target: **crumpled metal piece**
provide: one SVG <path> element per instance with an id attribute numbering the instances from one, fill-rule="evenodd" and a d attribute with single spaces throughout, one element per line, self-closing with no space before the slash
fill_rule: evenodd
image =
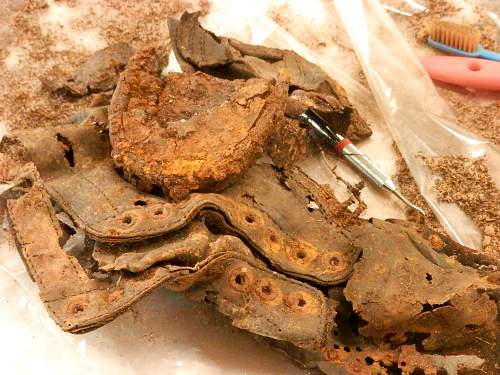
<path id="1" fill-rule="evenodd" d="M 109 156 L 110 146 L 106 135 L 88 124 L 20 131 L 0 142 L 0 151 L 33 161 L 39 174 L 31 177 L 33 185 L 25 195 L 8 201 L 8 213 L 20 252 L 32 277 L 39 285 L 41 298 L 54 320 L 65 330 L 76 333 L 95 328 L 114 318 L 153 288 L 161 285 L 174 290 L 187 292 L 191 297 L 212 303 L 238 327 L 276 340 L 289 342 L 314 354 L 314 364 L 327 371 L 340 368 L 351 373 L 384 373 L 395 367 L 409 372 L 419 368 L 434 373 L 449 363 L 418 352 L 414 346 L 440 350 L 474 341 L 476 336 L 491 340 L 496 313 L 490 291 L 498 289 L 491 276 L 461 265 L 433 249 L 437 243 L 411 226 L 374 220 L 367 222 L 348 212 L 326 188 L 320 187 L 297 169 L 282 169 L 267 165 L 254 165 L 221 194 L 193 194 L 185 202 L 171 203 L 162 198 L 142 192 L 122 179 L 114 169 Z M 52 208 L 51 199 L 88 235 L 98 241 L 88 249 L 96 263 L 83 262 L 60 248 L 64 233 Z M 440 252 L 447 253 L 458 247 L 452 240 L 440 242 Z M 303 357 L 294 350 L 288 351 L 298 359 Z M 321 285 L 329 285 L 328 296 Z M 427 302 L 432 311 L 423 311 Z M 433 276 L 430 284 L 425 272 Z"/>
<path id="2" fill-rule="evenodd" d="M 354 267 L 354 271 L 344 290 L 345 299 L 352 303 L 353 310 L 361 319 L 359 333 L 367 338 L 383 340 L 395 345 L 402 344 L 417 336 L 423 348 L 427 350 L 433 350 L 462 345 L 470 341 L 470 336 L 481 337 L 494 336 L 497 305 L 486 292 L 490 283 L 478 273 L 450 258 L 434 252 L 432 248 L 418 236 L 391 223 L 373 219 L 371 223 L 353 228 L 354 244 L 363 249 L 363 255 Z M 389 247 L 389 242 L 398 246 Z"/>
<path id="3" fill-rule="evenodd" d="M 183 71 L 190 71 L 201 70 L 212 75 L 229 79 L 257 77 L 288 82 L 291 92 L 286 108 L 286 114 L 293 120 L 294 126 L 299 127 L 295 117 L 307 108 L 313 107 L 326 119 L 335 123 L 343 134 L 355 141 L 369 137 L 371 133 L 370 127 L 351 104 L 344 89 L 321 69 L 292 51 L 247 44 L 234 39 L 215 35 L 201 27 L 198 20 L 200 12 L 191 13 L 185 12 L 178 21 L 174 19 L 169 19 L 169 28 L 175 54 Z M 296 142 L 301 141 L 297 137 Z"/>
<path id="4" fill-rule="evenodd" d="M 114 93 L 109 111 L 109 129 L 113 160 L 116 166 L 122 168 L 126 179 L 136 184 L 144 191 L 151 191 L 155 187 L 161 188 L 165 196 L 177 201 L 186 198 L 192 191 L 215 192 L 227 186 L 229 182 L 246 169 L 262 154 L 272 132 L 283 119 L 283 111 L 287 85 L 283 83 L 275 84 L 265 79 L 225 80 L 201 73 L 170 73 L 162 77 L 161 72 L 165 58 L 154 49 L 141 51 L 131 59 Z"/>
<path id="5" fill-rule="evenodd" d="M 74 257 L 64 252 L 58 243 L 62 233 L 47 195 L 41 186 L 36 185 L 20 199 L 8 201 L 9 218 L 17 240 L 20 253 L 33 279 L 39 284 L 41 298 L 52 317 L 63 330 L 75 333 L 95 328 L 114 318 L 155 287 L 162 285 L 177 291 L 198 287 L 210 298 L 215 298 L 215 302 L 222 313 L 231 317 L 235 326 L 281 340 L 288 340 L 302 347 L 319 347 L 325 342 L 332 314 L 322 293 L 308 285 L 272 272 L 253 259 L 248 250 L 241 253 L 231 250 L 222 252 L 217 251 L 193 266 L 154 266 L 139 274 L 121 273 L 118 278 L 113 273 L 108 280 L 99 280 L 91 278 Z M 301 319 L 301 325 L 282 325 L 283 320 L 292 322 Z"/>
<path id="6" fill-rule="evenodd" d="M 71 77 L 62 82 L 50 81 L 50 79 L 43 79 L 43 84 L 52 91 L 57 93 L 61 93 L 73 96 L 84 96 L 95 92 L 111 90 L 116 86 L 120 72 L 124 69 L 129 59 L 136 52 L 131 46 L 126 43 L 117 43 L 103 49 L 99 50 L 78 67 Z"/>

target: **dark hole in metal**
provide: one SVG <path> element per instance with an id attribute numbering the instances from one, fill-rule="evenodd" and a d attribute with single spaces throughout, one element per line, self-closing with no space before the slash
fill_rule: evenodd
<path id="1" fill-rule="evenodd" d="M 61 143 L 64 152 L 64 156 L 68 163 L 70 167 L 74 167 L 75 166 L 74 155 L 72 145 L 70 141 L 65 137 L 59 133 L 56 136 L 57 141 Z"/>
<path id="2" fill-rule="evenodd" d="M 263 293 L 267 295 L 271 295 L 272 291 L 271 287 L 268 285 L 266 285 L 261 288 L 263 289 L 261 289 Z"/>
<path id="3" fill-rule="evenodd" d="M 245 218 L 245 220 L 249 223 L 253 223 L 255 222 L 255 218 L 251 215 L 247 215 Z"/>
<path id="4" fill-rule="evenodd" d="M 411 375 L 425 375 L 425 371 L 423 369 L 419 368 L 415 368 L 411 373 Z"/>
<path id="5" fill-rule="evenodd" d="M 236 275 L 235 279 L 235 283 L 239 285 L 243 285 L 245 282 L 245 276 L 240 274 L 239 274 L 237 275 Z"/>

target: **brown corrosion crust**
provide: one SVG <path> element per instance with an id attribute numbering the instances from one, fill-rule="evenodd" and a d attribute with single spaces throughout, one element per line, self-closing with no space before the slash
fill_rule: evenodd
<path id="1" fill-rule="evenodd" d="M 132 58 L 119 83 L 112 100 L 109 112 L 109 126 L 113 160 L 117 167 L 123 168 L 125 177 L 147 192 L 157 186 L 161 188 L 166 196 L 174 200 L 184 199 L 192 191 L 214 192 L 222 189 L 236 176 L 249 167 L 262 153 L 268 138 L 276 125 L 282 121 L 286 84 L 276 85 L 265 79 L 233 80 L 224 80 L 201 73 L 170 73 L 163 77 L 159 75 L 162 67 L 161 58 L 153 48 L 140 52 Z"/>
<path id="2" fill-rule="evenodd" d="M 77 127 L 70 125 L 16 132 L 17 141 L 7 137 L 0 145 L 0 151 L 12 152 L 23 146 L 23 151 L 35 164 L 51 197 L 90 237 L 104 243 L 123 243 L 138 242 L 176 232 L 192 222 L 197 215 L 209 212 L 221 214 L 224 230 L 228 233 L 234 233 L 247 241 L 277 268 L 285 273 L 326 285 L 338 284 L 348 278 L 360 251 L 353 248 L 343 229 L 345 222 L 360 221 L 353 215 L 330 215 L 339 204 L 332 195 L 326 195 L 324 190 L 298 170 L 290 170 L 288 174 L 275 170 L 269 165 L 255 165 L 222 194 L 192 194 L 183 202 L 171 203 L 162 198 L 142 192 L 122 179 L 113 168 L 108 156 L 109 148 L 106 137 L 95 128 L 83 125 Z M 111 269 L 143 269 L 161 259 L 172 256 L 176 251 L 166 251 L 160 240 L 148 248 L 150 258 L 141 258 L 131 265 L 123 258 L 112 262 Z M 317 208 L 312 211 L 308 206 L 313 200 Z M 11 150 L 10 144 L 18 144 Z M 303 225 L 309 222 L 315 225 Z"/>
<path id="3" fill-rule="evenodd" d="M 286 161 L 285 154 L 292 160 L 300 156 L 299 152 L 304 150 L 304 137 L 295 118 L 307 108 L 313 108 L 338 128 L 340 132 L 355 141 L 369 137 L 372 132 L 366 121 L 351 104 L 345 91 L 341 85 L 329 76 L 319 67 L 292 51 L 247 44 L 234 39 L 215 35 L 201 27 L 198 20 L 200 14 L 184 12 L 179 21 L 170 21 L 169 25 L 176 57 L 184 71 L 200 70 L 216 76 L 231 79 L 255 77 L 287 82 L 290 87 L 290 94 L 285 107 L 285 112 L 289 119 L 287 139 L 283 141 L 280 137 L 270 140 L 270 155 L 276 158 L 278 163 L 282 164 Z"/>
<path id="4" fill-rule="evenodd" d="M 301 126 L 297 120 L 285 116 L 280 124 L 275 129 L 269 137 L 266 147 L 266 152 L 271 158 L 274 164 L 280 167 L 285 167 L 291 165 L 313 148 L 312 138 L 309 132 L 306 128 Z"/>
<path id="5" fill-rule="evenodd" d="M 99 50 L 78 67 L 72 76 L 63 82 L 54 82 L 49 79 L 42 79 L 43 84 L 52 91 L 73 96 L 82 96 L 97 92 L 111 90 L 116 86 L 120 74 L 124 69 L 129 59 L 134 54 L 134 49 L 126 43 L 117 43 L 103 49 Z"/>
<path id="6" fill-rule="evenodd" d="M 402 344 L 417 339 L 426 350 L 433 350 L 463 345 L 477 337 L 491 338 L 495 333 L 496 304 L 484 290 L 497 288 L 482 277 L 478 272 L 434 251 L 427 241 L 413 233 L 404 230 L 394 224 L 373 219 L 372 224 L 366 224 L 352 230 L 355 245 L 363 249 L 363 255 L 354 267 L 354 272 L 343 291 L 346 299 L 351 302 L 354 310 L 362 321 L 359 331 L 362 336 L 378 340 L 389 340 L 394 344 Z"/>
<path id="7" fill-rule="evenodd" d="M 37 185 L 22 197 L 8 202 L 8 212 L 20 253 L 30 273 L 39 286 L 41 298 L 52 317 L 63 330 L 78 333 L 95 328 L 113 319 L 154 288 L 162 284 L 174 290 L 196 289 L 217 297 L 215 302 L 221 312 L 231 318 L 235 326 L 262 335 L 292 342 L 305 348 L 319 348 L 324 344 L 328 330 L 333 323 L 334 312 L 328 311 L 325 297 L 321 292 L 303 283 L 274 274 L 254 260 L 249 250 L 238 253 L 227 249 L 221 252 L 213 252 L 203 259 L 192 260 L 193 265 L 177 265 L 154 266 L 138 274 L 121 274 L 118 280 L 98 280 L 89 277 L 76 258 L 66 253 L 59 245 L 61 230 L 47 195 L 41 187 Z M 169 239 L 171 245 L 180 248 L 186 245 L 186 239 L 193 241 L 197 231 L 190 230 L 184 238 L 174 237 Z M 286 296 L 299 296 L 293 307 L 285 302 Z M 298 319 L 302 320 L 300 326 L 293 323 Z M 272 304 L 269 300 L 272 294 L 274 300 Z"/>
<path id="8" fill-rule="evenodd" d="M 356 375 L 389 374 L 399 373 L 408 374 L 429 374 L 436 375 L 441 373 L 450 375 L 457 374 L 457 370 L 478 370 L 484 361 L 476 356 L 470 355 L 447 356 L 443 355 L 427 354 L 419 352 L 414 345 L 402 345 L 393 349 L 386 347 L 378 347 L 373 345 L 349 346 L 339 342 L 333 345 L 329 344 L 322 352 L 325 362 L 321 362 L 320 367 L 326 373 L 336 373 L 338 372 Z"/>

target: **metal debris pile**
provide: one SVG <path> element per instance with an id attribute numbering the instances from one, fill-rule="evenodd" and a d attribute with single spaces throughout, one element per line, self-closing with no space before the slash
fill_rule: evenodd
<path id="1" fill-rule="evenodd" d="M 294 118 L 292 109 L 315 105 L 333 120 L 344 123 L 346 131 L 369 136 L 369 127 L 350 104 L 342 88 L 318 68 L 292 52 L 251 46 L 209 33 L 198 24 L 197 15 L 185 13 L 178 22 L 171 21 L 174 49 L 185 72 L 161 74 L 169 52 L 161 48 L 138 51 L 127 64 L 94 64 L 95 69 L 105 69 L 108 74 L 86 74 L 113 82 L 123 68 L 108 108 L 106 100 L 74 117 L 74 124 L 17 131 L 1 140 L 0 151 L 17 167 L 15 176 L 10 176 L 14 187 L 4 192 L 10 224 L 21 255 L 49 314 L 63 330 L 75 333 L 88 331 L 111 321 L 154 288 L 162 286 L 213 305 L 237 327 L 265 337 L 306 366 L 332 374 L 341 369 L 348 373 L 456 373 L 460 369 L 480 367 L 484 361 L 478 351 L 478 339 L 494 342 L 499 294 L 498 261 L 470 250 L 420 224 L 403 221 L 363 220 L 344 206 L 329 189 L 314 182 L 292 163 L 311 144 Z M 77 86 L 106 91 L 110 85 L 88 84 L 85 77 Z M 269 153 L 275 163 L 255 163 L 264 152 Z M 97 57 L 114 61 L 109 48 Z"/>

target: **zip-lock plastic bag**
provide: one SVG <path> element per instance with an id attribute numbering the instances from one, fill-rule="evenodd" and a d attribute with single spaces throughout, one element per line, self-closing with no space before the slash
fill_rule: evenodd
<path id="1" fill-rule="evenodd" d="M 430 157 L 449 155 L 459 155 L 471 158 L 485 157 L 490 173 L 498 185 L 500 178 L 500 155 L 497 148 L 493 147 L 486 141 L 466 132 L 456 125 L 456 120 L 448 106 L 438 94 L 432 82 L 422 67 L 412 50 L 377 0 L 356 0 L 347 2 L 340 0 L 334 0 L 338 12 L 348 33 L 388 129 L 399 148 L 415 179 L 420 191 L 450 235 L 459 242 L 474 248 L 480 248 L 481 236 L 474 227 L 470 219 L 457 205 L 439 202 L 433 189 L 433 177 L 422 160 L 422 156 Z"/>
<path id="2" fill-rule="evenodd" d="M 286 18 L 296 29 L 287 31 L 260 11 L 240 14 L 241 21 L 250 32 L 243 35 L 226 21 L 233 15 L 231 7 L 219 6 L 216 13 L 207 17 L 205 24 L 217 33 L 236 37 L 250 43 L 292 49 L 310 61 L 320 66 L 343 86 L 358 109 L 373 123 L 374 135 L 360 145 L 360 149 L 389 172 L 394 168 L 393 160 L 395 156 L 390 145 L 393 139 L 401 152 L 423 196 L 451 237 L 460 243 L 476 249 L 481 247 L 481 233 L 472 220 L 455 204 L 439 202 L 433 188 L 434 178 L 421 157 L 459 155 L 474 158 L 486 156 L 490 173 L 497 183 L 500 181 L 499 152 L 486 141 L 461 129 L 447 104 L 438 94 L 432 82 L 422 67 L 410 46 L 387 13 L 396 11 L 404 16 L 410 16 L 427 10 L 425 1 L 404 0 L 386 0 L 383 4 L 376 0 L 332 0 L 330 9 L 325 1 L 320 5 L 312 3 Z M 364 192 L 363 198 L 369 205 L 365 216 L 388 217 L 403 217 L 404 207 L 386 193 L 370 185 Z M 328 183 L 333 186 L 336 194 L 342 194 L 340 186 L 319 159 L 310 159 L 301 165 L 312 177 L 322 183 Z M 327 42 L 334 38 L 336 42 L 347 43 L 341 37 L 344 28 L 358 59 L 338 52 L 338 46 Z M 371 89 L 371 93 L 346 71 L 359 63 Z M 324 41 L 327 47 L 318 52 L 318 48 L 311 48 L 300 41 L 301 33 L 308 33 L 310 40 Z M 357 174 L 342 162 L 337 162 L 337 171 L 344 177 L 353 178 Z M 336 36 L 324 26 L 330 24 L 336 24 Z M 364 178 L 357 175 L 356 181 Z"/>

